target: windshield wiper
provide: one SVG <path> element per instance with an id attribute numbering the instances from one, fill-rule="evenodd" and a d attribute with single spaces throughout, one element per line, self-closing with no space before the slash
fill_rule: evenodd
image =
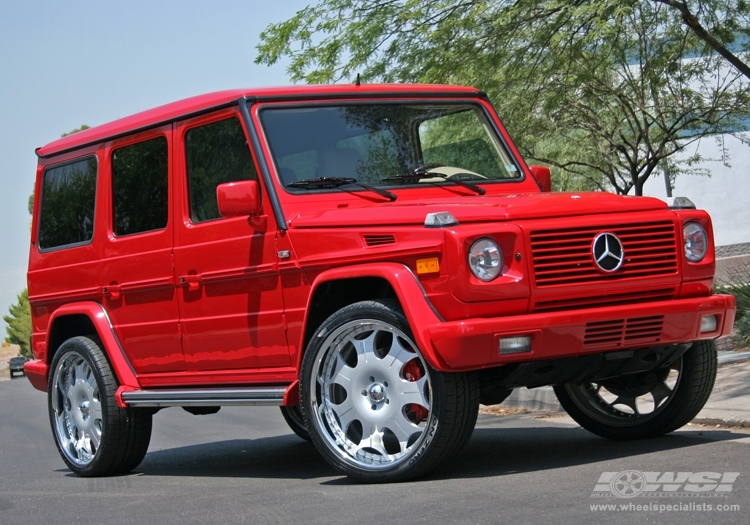
<path id="1" fill-rule="evenodd" d="M 383 197 L 388 199 L 392 202 L 396 200 L 398 196 L 388 191 L 362 183 L 353 178 L 331 177 L 320 177 L 316 178 L 292 182 L 286 185 L 287 187 L 312 189 L 321 188 L 336 188 L 345 185 L 355 185 L 373 192 Z"/>
<path id="2" fill-rule="evenodd" d="M 464 181 L 454 176 L 449 176 L 443 173 L 437 172 L 429 172 L 428 169 L 433 169 L 442 165 L 430 164 L 426 164 L 406 173 L 391 176 L 381 179 L 383 181 L 417 181 L 437 177 L 449 182 L 452 182 L 458 185 L 466 188 L 480 195 L 484 195 L 486 190 L 472 183 Z"/>

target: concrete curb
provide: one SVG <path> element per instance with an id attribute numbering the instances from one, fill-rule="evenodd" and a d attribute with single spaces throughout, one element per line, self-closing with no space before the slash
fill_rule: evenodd
<path id="1" fill-rule="evenodd" d="M 702 417 L 699 415 L 691 421 L 694 423 L 710 426 L 732 427 L 745 428 L 750 428 L 750 419 L 742 419 L 738 420 L 731 416 L 724 418 L 706 417 Z"/>
<path id="2" fill-rule="evenodd" d="M 532 389 L 520 388 L 514 389 L 512 393 L 507 399 L 503 401 L 502 405 L 517 408 L 521 408 L 533 411 L 556 412 L 564 412 L 555 395 L 552 386 L 545 386 Z"/>

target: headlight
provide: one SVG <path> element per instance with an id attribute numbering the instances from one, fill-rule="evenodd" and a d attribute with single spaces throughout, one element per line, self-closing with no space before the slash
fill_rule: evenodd
<path id="1" fill-rule="evenodd" d="M 708 239 L 707 234 L 703 227 L 695 222 L 687 222 L 683 228 L 683 232 L 685 247 L 685 255 L 689 262 L 700 262 L 705 256 L 708 250 Z"/>
<path id="2" fill-rule="evenodd" d="M 473 274 L 479 279 L 483 281 L 488 282 L 496 278 L 501 272 L 503 265 L 503 257 L 502 252 L 498 244 L 492 240 L 487 238 L 483 238 L 478 240 L 472 245 L 468 255 L 469 266 Z"/>

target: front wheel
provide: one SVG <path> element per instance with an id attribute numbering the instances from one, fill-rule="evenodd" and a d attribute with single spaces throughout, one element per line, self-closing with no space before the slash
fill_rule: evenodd
<path id="1" fill-rule="evenodd" d="M 152 413 L 145 409 L 119 408 L 114 397 L 118 385 L 98 339 L 92 336 L 68 338 L 59 348 L 52 361 L 48 389 L 49 416 L 55 441 L 63 460 L 74 473 L 84 477 L 111 475 L 126 472 L 136 467 L 145 456 L 150 440 L 152 424 Z"/>
<path id="2" fill-rule="evenodd" d="M 595 382 L 572 383 L 554 386 L 555 394 L 566 412 L 584 428 L 603 437 L 620 440 L 648 438 L 674 431 L 691 421 L 700 411 L 708 400 L 714 385 L 717 369 L 717 356 L 715 343 L 711 341 L 698 341 L 669 366 L 642 373 L 623 376 Z"/>
<path id="3" fill-rule="evenodd" d="M 343 473 L 363 482 L 382 482 L 401 481 L 426 474 L 456 454 L 469 438 L 476 422 L 479 400 L 479 389 L 474 375 L 459 373 L 440 373 L 432 369 L 423 358 L 413 340 L 409 326 L 402 312 L 394 304 L 372 301 L 365 301 L 345 307 L 328 318 L 318 329 L 308 346 L 303 360 L 301 383 L 302 410 L 313 443 L 328 462 Z"/>

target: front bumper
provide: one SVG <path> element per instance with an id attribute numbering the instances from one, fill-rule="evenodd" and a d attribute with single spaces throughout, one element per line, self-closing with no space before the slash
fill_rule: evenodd
<path id="1" fill-rule="evenodd" d="M 735 298 L 730 295 L 714 295 L 706 297 L 663 301 L 629 305 L 568 311 L 435 323 L 426 327 L 434 351 L 445 366 L 441 367 L 444 371 L 477 370 L 511 363 L 568 357 L 682 343 L 705 339 L 714 339 L 731 333 L 736 310 Z M 531 350 L 523 353 L 503 355 L 499 352 L 500 339 L 515 336 L 531 336 Z M 701 319 L 709 315 L 716 315 L 716 330 L 701 332 Z"/>

